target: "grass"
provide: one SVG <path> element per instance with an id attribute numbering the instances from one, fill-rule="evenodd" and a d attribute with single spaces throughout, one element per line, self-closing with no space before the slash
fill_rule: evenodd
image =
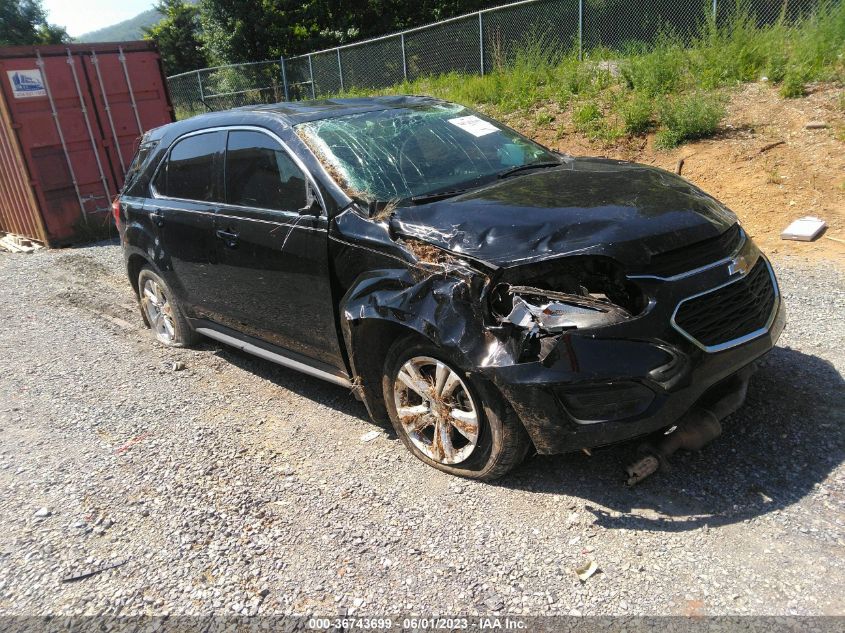
<path id="1" fill-rule="evenodd" d="M 719 124 L 724 115 L 724 109 L 719 97 L 706 94 L 689 94 L 667 99 L 660 107 L 660 115 L 661 129 L 657 134 L 655 140 L 657 146 L 666 149 L 674 147 L 686 141 L 704 138 L 711 136 L 718 130 Z"/>
<path id="2" fill-rule="evenodd" d="M 788 72 L 785 76 L 780 86 L 779 91 L 780 95 L 785 98 L 794 98 L 801 97 L 806 95 L 806 90 L 805 83 L 800 72 Z"/>
<path id="3" fill-rule="evenodd" d="M 845 2 L 823 1 L 815 14 L 793 23 L 782 19 L 761 28 L 741 4 L 729 24 L 703 23 L 697 36 L 687 43 L 670 34 L 660 35 L 654 44 L 628 48 L 624 52 L 601 49 L 589 51 L 582 63 L 573 51 L 549 53 L 558 49 L 537 38 L 517 52 L 507 63 L 500 62 L 485 76 L 452 73 L 405 82 L 388 89 L 347 91 L 343 96 L 388 93 L 428 94 L 484 110 L 495 117 L 516 113 L 535 123 L 536 128 L 548 128 L 554 122 L 560 136 L 572 129 L 594 140 L 612 143 L 626 136 L 638 136 L 656 130 L 656 143 L 666 149 L 687 141 L 708 137 L 717 132 L 724 113 L 724 95 L 733 87 L 765 77 L 786 99 L 806 95 L 807 84 L 817 81 L 845 82 Z"/>
<path id="4" fill-rule="evenodd" d="M 654 104 L 652 100 L 641 94 L 634 94 L 619 104 L 618 110 L 622 120 L 625 132 L 630 135 L 638 135 L 646 133 L 654 127 L 655 123 L 655 119 L 653 115 L 654 108 Z"/>
<path id="5" fill-rule="evenodd" d="M 595 102 L 590 101 L 576 107 L 573 112 L 572 117 L 573 124 L 577 130 L 583 133 L 587 133 L 598 128 L 601 124 L 603 116 L 601 111 Z"/>
<path id="6" fill-rule="evenodd" d="M 772 184 L 779 185 L 783 183 L 783 179 L 779 172 L 775 167 L 767 173 L 766 184 Z"/>

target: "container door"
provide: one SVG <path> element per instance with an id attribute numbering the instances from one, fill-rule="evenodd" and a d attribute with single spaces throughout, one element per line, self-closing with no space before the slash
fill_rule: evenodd
<path id="1" fill-rule="evenodd" d="M 85 68 L 89 91 L 95 104 L 99 121 L 103 131 L 104 143 L 116 181 L 122 187 L 126 172 L 144 131 L 161 125 L 172 120 L 172 113 L 162 75 L 158 54 L 154 51 L 139 51 L 97 52 L 93 47 L 90 52 L 79 55 Z"/>
<path id="2" fill-rule="evenodd" d="M 28 183 L 33 189 L 44 227 L 40 235 L 29 235 L 55 245 L 115 233 L 110 227 L 110 202 L 120 188 L 142 132 L 172 121 L 172 111 L 157 51 L 151 42 L 135 42 L 118 45 L 111 44 L 0 48 L 0 85 L 8 113 L 8 129 L 15 137 L 29 175 Z"/>
<path id="3" fill-rule="evenodd" d="M 103 145 L 94 105 L 79 58 L 62 55 L 6 59 L 2 60 L 0 77 L 19 140 L 32 175 L 47 230 L 47 239 L 52 243 L 65 241 L 80 233 L 92 233 L 108 223 L 111 199 L 118 189 Z"/>
<path id="4" fill-rule="evenodd" d="M 39 209 L 31 185 L 31 181 L 28 170 L 19 146 L 3 94 L 0 91 L 0 231 L 15 233 L 46 242 L 46 235 Z"/>

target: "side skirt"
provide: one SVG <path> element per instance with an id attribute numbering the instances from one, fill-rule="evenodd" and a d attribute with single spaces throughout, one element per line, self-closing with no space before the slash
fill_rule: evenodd
<path id="1" fill-rule="evenodd" d="M 227 333 L 220 330 L 217 326 L 205 321 L 196 321 L 194 324 L 196 332 L 213 339 L 231 346 L 253 355 L 303 373 L 332 383 L 341 386 L 352 388 L 352 383 L 347 376 L 338 372 L 320 368 L 304 357 L 294 358 L 294 354 L 280 348 L 268 349 L 270 345 L 235 332 Z"/>

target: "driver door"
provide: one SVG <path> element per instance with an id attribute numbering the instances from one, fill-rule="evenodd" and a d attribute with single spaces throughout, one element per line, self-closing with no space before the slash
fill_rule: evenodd
<path id="1" fill-rule="evenodd" d="M 328 257 L 328 221 L 323 209 L 316 214 L 307 209 L 311 184 L 303 169 L 274 136 L 256 129 L 230 129 L 228 133 L 224 165 L 225 201 L 213 218 L 216 247 L 215 283 L 220 287 L 216 295 L 221 303 L 215 311 L 223 325 L 338 368 L 344 368 L 335 321 L 335 307 L 331 290 Z"/>

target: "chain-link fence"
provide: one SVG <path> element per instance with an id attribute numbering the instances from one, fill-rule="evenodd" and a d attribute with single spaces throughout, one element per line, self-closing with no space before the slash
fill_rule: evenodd
<path id="1" fill-rule="evenodd" d="M 202 69 L 168 77 L 168 85 L 177 118 L 211 110 L 222 110 L 243 105 L 250 105 L 260 103 L 274 103 L 286 100 L 285 81 L 281 69 L 281 60 L 275 60 Z"/>
<path id="2" fill-rule="evenodd" d="M 718 24 L 728 23 L 739 9 L 744 11 L 761 26 L 781 19 L 794 20 L 812 13 L 823 0 L 524 0 L 377 38 L 289 58 L 197 70 L 167 78 L 178 118 L 209 110 L 220 110 L 242 105 L 317 98 L 357 89 L 379 89 L 423 77 L 453 72 L 486 74 L 510 62 L 518 49 L 539 41 L 550 53 L 579 55 L 600 48 L 625 51 L 648 46 L 667 33 L 690 42 L 714 18 Z"/>

